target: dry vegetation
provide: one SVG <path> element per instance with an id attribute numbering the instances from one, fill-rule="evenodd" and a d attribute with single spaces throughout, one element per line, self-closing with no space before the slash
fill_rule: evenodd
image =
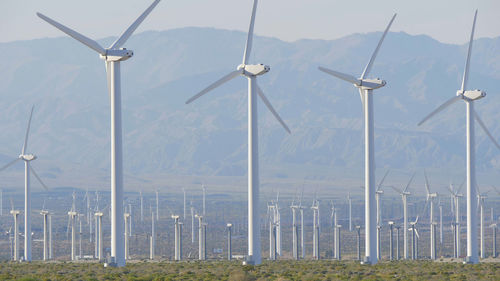
<path id="1" fill-rule="evenodd" d="M 412 262 L 382 262 L 374 266 L 361 265 L 356 262 L 335 262 L 323 260 L 325 261 L 289 261 L 271 262 L 265 261 L 261 266 L 242 266 L 239 261 L 229 262 L 218 261 L 200 262 L 141 262 L 129 263 L 125 268 L 104 268 L 101 264 L 93 263 L 79 263 L 59 262 L 47 263 L 35 262 L 28 264 L 10 263 L 6 262 L 0 263 L 0 280 L 145 280 L 271 280 L 500 280 L 500 263 L 483 263 L 476 265 L 464 265 L 460 263 L 450 262 L 445 263 L 424 261 Z"/>

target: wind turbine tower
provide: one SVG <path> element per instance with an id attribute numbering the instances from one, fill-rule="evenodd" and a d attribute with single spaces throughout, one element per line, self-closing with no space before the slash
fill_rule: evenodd
<path id="1" fill-rule="evenodd" d="M 227 257 L 229 261 L 232 259 L 232 225 L 231 223 L 227 223 L 227 240 L 228 238 L 227 245 Z"/>
<path id="2" fill-rule="evenodd" d="M 276 112 L 260 88 L 257 83 L 257 77 L 266 73 L 270 70 L 269 66 L 261 64 L 248 65 L 252 46 L 255 17 L 258 0 L 254 0 L 249 30 L 242 63 L 238 66 L 236 70 L 228 74 L 212 84 L 185 102 L 188 104 L 217 87 L 233 79 L 238 76 L 245 76 L 248 80 L 248 254 L 245 263 L 257 265 L 261 263 L 261 236 L 259 216 L 259 176 L 258 153 L 257 96 L 260 96 L 263 102 L 278 120 L 287 132 L 291 132 Z"/>
<path id="3" fill-rule="evenodd" d="M 43 260 L 46 261 L 49 259 L 48 250 L 48 228 L 47 230 L 48 224 L 48 218 L 49 212 L 45 210 L 43 210 L 39 213 L 42 215 L 43 223 Z"/>
<path id="4" fill-rule="evenodd" d="M 198 214 L 194 217 L 198 218 L 199 224 L 199 233 L 198 231 L 199 244 L 198 248 L 199 252 L 199 260 L 206 260 L 206 225 L 203 221 L 203 215 L 198 215 Z"/>
<path id="5" fill-rule="evenodd" d="M 14 221 L 14 261 L 19 261 L 19 225 L 18 220 L 20 212 L 19 210 L 15 210 L 12 208 L 13 209 L 9 212 L 13 215 Z"/>
<path id="6" fill-rule="evenodd" d="M 431 260 L 435 260 L 436 258 L 436 242 L 435 240 L 436 236 L 435 232 L 434 211 L 434 201 L 438 196 L 438 195 L 435 191 L 433 194 L 430 190 L 430 186 L 426 172 L 424 168 L 425 185 L 427 197 L 427 202 L 431 203 L 430 204 L 430 252 Z"/>
<path id="7" fill-rule="evenodd" d="M 175 261 L 180 261 L 182 258 L 182 224 L 179 220 L 179 216 L 177 215 L 171 215 L 172 219 L 174 219 L 174 257 Z"/>
<path id="8" fill-rule="evenodd" d="M 373 100 L 373 90 L 380 88 L 386 85 L 386 81 L 379 79 L 367 79 L 381 45 L 397 14 L 394 14 L 383 34 L 374 52 L 359 79 L 349 74 L 342 73 L 322 67 L 319 67 L 320 70 L 328 74 L 353 84 L 359 91 L 363 107 L 365 128 L 364 132 L 365 138 L 365 227 L 366 231 L 365 236 L 365 264 L 377 264 L 376 247 L 376 224 L 375 195 L 375 182 L 374 135 Z"/>
<path id="9" fill-rule="evenodd" d="M 103 213 L 98 211 L 95 213 L 96 223 L 96 232 L 97 236 L 96 241 L 96 257 L 97 257 L 100 262 L 104 259 L 103 250 L 103 238 L 102 221 Z"/>
<path id="10" fill-rule="evenodd" d="M 319 232 L 319 224 L 318 220 L 319 214 L 319 201 L 315 199 L 311 208 L 313 211 L 313 259 L 318 260 L 320 259 L 320 255 L 319 240 L 320 237 Z"/>
<path id="11" fill-rule="evenodd" d="M 75 217 L 78 215 L 77 212 L 73 211 L 69 211 L 68 214 L 70 220 L 71 232 L 71 261 L 75 261 L 76 259 L 76 247 L 75 243 L 76 238 L 75 223 Z"/>
<path id="12" fill-rule="evenodd" d="M 103 48 L 99 43 L 51 19 L 40 13 L 36 14 L 47 22 L 73 38 L 97 52 L 105 62 L 107 75 L 108 86 L 111 108 L 111 255 L 115 263 L 110 264 L 120 266 L 125 266 L 124 246 L 123 204 L 123 180 L 122 147 L 122 125 L 121 94 L 121 78 L 120 63 L 132 57 L 133 51 L 121 48 L 146 17 L 161 0 L 155 0 L 119 38 L 107 49 Z"/>

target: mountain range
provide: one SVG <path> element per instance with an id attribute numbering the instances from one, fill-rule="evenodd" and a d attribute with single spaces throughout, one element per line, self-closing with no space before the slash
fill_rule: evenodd
<path id="1" fill-rule="evenodd" d="M 242 57 L 246 36 L 245 32 L 191 27 L 164 31 L 146 31 L 131 37 L 126 47 L 134 51 L 134 57 L 122 64 L 123 133 L 124 137 L 124 172 L 129 177 L 141 178 L 152 184 L 164 175 L 226 177 L 246 175 L 247 143 L 247 83 L 245 79 L 235 79 L 191 104 L 183 102 L 211 83 L 237 67 Z M 287 42 L 274 38 L 256 36 L 250 62 L 271 65 L 271 72 L 258 78 L 259 84 L 293 133 L 287 134 L 263 104 L 259 102 L 259 126 L 261 175 L 265 178 L 318 179 L 331 181 L 347 176 L 363 179 L 364 158 L 362 110 L 358 92 L 350 85 L 318 71 L 318 65 L 359 76 L 382 34 L 376 33 L 354 34 L 334 40 L 302 40 Z M 100 184 L 109 179 L 110 116 L 104 64 L 96 53 L 70 38 L 62 37 L 0 43 L 0 124 L 4 133 L 0 135 L 0 166 L 20 152 L 31 104 L 35 106 L 29 150 L 40 156 L 33 166 L 54 186 L 66 172 L 86 184 L 86 180 Z M 390 32 L 370 73 L 387 81 L 387 85 L 374 93 L 375 153 L 378 176 L 388 168 L 398 172 L 402 180 L 412 171 L 426 168 L 430 174 L 444 183 L 452 177 L 465 177 L 465 103 L 457 103 L 421 127 L 416 125 L 422 118 L 454 94 L 460 87 L 467 46 L 445 44 L 427 36 Z M 476 109 L 495 137 L 500 140 L 500 110 L 500 37 L 475 39 L 472 55 L 469 86 L 487 91 L 487 96 L 476 103 Z M 476 125 L 477 168 L 486 183 L 493 182 L 500 167 L 500 152 Z M 23 171 L 20 165 L 1 173 L 5 176 Z M 98 41 L 105 46 L 110 45 L 114 38 L 110 37 Z"/>

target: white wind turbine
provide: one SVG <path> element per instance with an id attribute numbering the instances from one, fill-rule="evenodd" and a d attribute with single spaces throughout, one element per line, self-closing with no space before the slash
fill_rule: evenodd
<path id="1" fill-rule="evenodd" d="M 14 205 L 12 199 L 11 200 L 11 209 L 10 214 L 13 215 L 14 221 L 14 239 L 13 256 L 13 260 L 18 262 L 19 258 L 19 221 L 18 223 L 20 211 L 14 209 Z"/>
<path id="2" fill-rule="evenodd" d="M 408 190 L 409 187 L 415 175 L 415 173 L 413 173 L 413 174 L 409 181 L 404 190 L 402 190 L 393 186 L 391 186 L 393 189 L 401 195 L 403 203 L 403 239 L 404 259 L 408 259 L 408 212 L 407 197 L 411 194 Z"/>
<path id="3" fill-rule="evenodd" d="M 460 210 L 460 198 L 464 196 L 460 192 L 464 183 L 462 183 L 458 189 L 454 190 L 453 186 L 451 184 L 448 188 L 452 196 L 452 203 L 451 208 L 452 212 L 455 216 L 455 222 L 451 222 L 455 233 L 454 234 L 454 239 L 455 243 L 454 248 L 455 257 L 458 258 L 460 255 L 461 248 L 460 243 L 461 238 L 460 235 L 460 223 L 461 219 Z"/>
<path id="4" fill-rule="evenodd" d="M 382 214 L 382 210 L 380 207 L 380 198 L 384 191 L 382 190 L 382 186 L 385 180 L 385 179 L 389 172 L 389 170 L 387 170 L 382 179 L 377 187 L 375 194 L 376 203 L 377 221 L 377 259 L 381 259 L 381 239 L 380 235 L 382 224 L 382 217 L 381 212 Z"/>
<path id="5" fill-rule="evenodd" d="M 484 233 L 484 204 L 487 197 L 487 194 L 489 191 L 482 193 L 480 191 L 479 187 L 476 183 L 477 201 L 479 207 L 478 210 L 480 218 L 480 256 L 483 260 L 485 257 L 485 249 L 484 244 L 485 240 Z"/>
<path id="6" fill-rule="evenodd" d="M 375 185 L 374 140 L 373 95 L 373 90 L 380 88 L 386 85 L 386 81 L 379 79 L 366 79 L 369 74 L 380 47 L 397 14 L 394 14 L 383 34 L 376 48 L 359 79 L 349 74 L 339 72 L 322 67 L 319 67 L 319 70 L 338 78 L 351 83 L 359 90 L 364 112 L 365 136 L 365 227 L 366 231 L 365 236 L 365 258 L 364 263 L 369 264 L 377 264 L 376 247 L 376 235 L 377 227 L 376 223 L 375 196 Z"/>
<path id="7" fill-rule="evenodd" d="M 420 125 L 445 108 L 459 100 L 463 100 L 466 104 L 466 140 L 467 138 L 466 152 L 467 157 L 466 164 L 466 176 L 467 188 L 466 192 L 467 208 L 467 252 L 466 263 L 476 263 L 480 260 L 478 259 L 477 238 L 477 223 L 476 210 L 477 208 L 475 182 L 475 138 L 474 119 L 476 120 L 496 146 L 500 149 L 500 146 L 493 137 L 479 116 L 474 110 L 474 101 L 478 100 L 486 96 L 486 92 L 479 90 L 467 90 L 467 84 L 468 80 L 471 54 L 477 15 L 477 9 L 474 17 L 465 66 L 462 82 L 461 89 L 456 92 L 456 96 L 448 100 L 424 118 L 418 125 Z"/>
<path id="8" fill-rule="evenodd" d="M 46 186 L 30 164 L 31 161 L 38 159 L 36 155 L 27 153 L 28 145 L 28 141 L 32 117 L 34 109 L 34 105 L 31 109 L 31 111 L 25 136 L 24 142 L 21 153 L 16 159 L 10 162 L 1 168 L 0 167 L 0 171 L 2 171 L 21 160 L 25 162 L 25 209 L 24 214 L 25 218 L 24 253 L 24 261 L 32 261 L 32 249 L 31 244 L 32 240 L 31 231 L 31 200 L 30 177 L 31 172 L 35 177 L 41 184 L 45 190 L 48 190 L 47 186 Z"/>
<path id="9" fill-rule="evenodd" d="M 430 188 L 430 186 L 426 172 L 424 168 L 425 186 L 426 190 L 427 198 L 426 197 L 427 202 L 430 202 L 430 214 L 429 212 L 430 220 L 430 255 L 432 260 L 436 259 L 436 238 L 434 217 L 434 200 L 438 197 L 438 193 L 436 192 L 431 193 Z"/>
<path id="10" fill-rule="evenodd" d="M 245 76 L 248 80 L 248 257 L 247 264 L 261 264 L 261 253 L 260 238 L 261 234 L 260 230 L 259 213 L 259 175 L 258 156 L 257 95 L 260 96 L 264 103 L 289 134 L 291 132 L 272 106 L 263 92 L 257 84 L 256 77 L 266 73 L 270 70 L 269 66 L 261 64 L 252 65 L 248 63 L 250 57 L 252 45 L 255 17 L 258 0 L 254 1 L 248 35 L 242 63 L 238 66 L 236 70 L 228 74 L 212 84 L 185 102 L 188 104 L 205 94 L 240 75 Z"/>
<path id="11" fill-rule="evenodd" d="M 105 62 L 107 77 L 108 87 L 111 103 L 111 257 L 114 258 L 117 266 L 125 266 L 124 245 L 124 230 L 123 211 L 122 207 L 123 203 L 123 177 L 122 154 L 121 85 L 120 62 L 128 59 L 133 56 L 133 51 L 121 48 L 146 17 L 161 0 L 155 0 L 136 20 L 109 48 L 103 48 L 99 43 L 63 25 L 40 13 L 36 13 L 39 17 L 68 35 L 97 52 Z"/>

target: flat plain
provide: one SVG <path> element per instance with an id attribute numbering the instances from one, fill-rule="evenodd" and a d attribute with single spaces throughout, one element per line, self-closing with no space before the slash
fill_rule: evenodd
<path id="1" fill-rule="evenodd" d="M 140 281 L 175 280 L 500 280 L 500 262 L 485 262 L 475 265 L 466 265 L 449 259 L 444 262 L 417 261 L 381 262 L 374 266 L 362 265 L 354 261 L 333 261 L 329 260 L 313 261 L 296 261 L 284 260 L 276 262 L 264 261 L 260 266 L 243 266 L 240 261 L 211 261 L 201 262 L 195 261 L 185 262 L 164 262 L 132 261 L 122 268 L 104 268 L 102 264 L 85 262 L 45 262 L 20 263 L 4 262 L 0 263 L 0 280 L 132 280 Z"/>

